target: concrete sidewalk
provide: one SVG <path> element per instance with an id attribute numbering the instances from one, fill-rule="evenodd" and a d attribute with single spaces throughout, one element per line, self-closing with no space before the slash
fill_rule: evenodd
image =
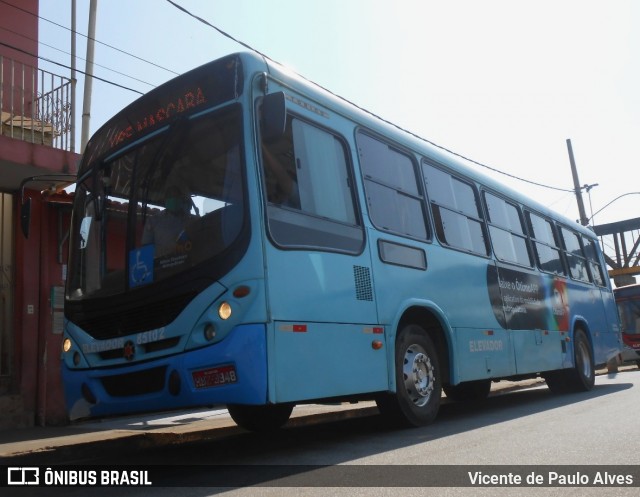
<path id="1" fill-rule="evenodd" d="M 82 460 L 85 455 L 115 451 L 123 447 L 141 449 L 191 442 L 219 439 L 247 432 L 236 425 L 224 407 L 167 413 L 168 412 L 83 422 L 61 427 L 37 427 L 0 431 L 0 462 L 12 464 L 27 460 L 30 464 L 41 464 Z M 359 417 L 377 415 L 378 410 L 374 402 L 360 402 L 356 404 L 320 404 L 300 405 L 295 407 L 287 426 L 299 426 Z"/>
<path id="2" fill-rule="evenodd" d="M 125 443 L 128 448 L 142 449 L 197 441 L 214 440 L 246 432 L 237 426 L 224 408 L 215 408 L 167 413 L 159 413 L 81 422 L 62 427 L 35 427 L 0 431 L 0 461 L 15 463 L 25 461 L 34 464 L 46 464 L 55 461 L 81 461 L 85 455 L 121 449 Z M 287 426 L 299 426 L 376 415 L 379 411 L 373 401 L 355 403 L 297 405 Z M 541 378 L 517 382 L 501 381 L 492 385 L 492 396 L 511 391 L 545 385 Z"/>

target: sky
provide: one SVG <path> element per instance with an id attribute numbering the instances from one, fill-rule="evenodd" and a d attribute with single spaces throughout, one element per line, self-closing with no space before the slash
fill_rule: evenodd
<path id="1" fill-rule="evenodd" d="M 479 0 L 393 0 L 174 0 L 178 4 L 222 30 L 322 86 L 372 112 L 435 143 L 512 176 L 564 190 L 574 189 L 566 140 L 571 141 L 581 185 L 596 185 L 584 197 L 587 215 L 595 225 L 640 217 L 640 3 L 633 0 Z M 246 49 L 177 9 L 166 0 L 99 0 L 96 22 L 95 75 L 143 93 L 181 73 L 221 56 Z M 52 23 L 71 27 L 71 0 L 40 0 L 39 55 L 69 65 L 70 31 Z M 485 172 L 574 220 L 579 218 L 575 193 L 532 185 L 474 165 Z M 107 119 L 138 97 L 139 93 L 94 80 L 90 132 L 95 132 Z M 87 34 L 89 0 L 77 0 L 77 32 Z M 86 38 L 78 35 L 78 57 L 86 58 Z M 78 76 L 79 103 L 85 78 Z M 68 73 L 62 67 L 50 66 L 57 75 Z M 84 71 L 86 61 L 78 59 L 77 68 Z"/>

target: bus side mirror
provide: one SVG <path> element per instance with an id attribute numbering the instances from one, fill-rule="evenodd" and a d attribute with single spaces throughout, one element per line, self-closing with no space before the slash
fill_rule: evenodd
<path id="1" fill-rule="evenodd" d="M 31 210 L 31 206 L 32 200 L 30 197 L 23 200 L 21 206 L 20 216 L 21 224 L 21 229 L 24 236 L 27 240 L 29 238 L 30 228 Z"/>
<path id="2" fill-rule="evenodd" d="M 275 92 L 267 95 L 263 97 L 262 106 L 262 119 L 261 123 L 262 131 L 262 139 L 266 142 L 271 142 L 278 139 L 284 135 L 286 127 L 286 105 L 284 92 Z"/>

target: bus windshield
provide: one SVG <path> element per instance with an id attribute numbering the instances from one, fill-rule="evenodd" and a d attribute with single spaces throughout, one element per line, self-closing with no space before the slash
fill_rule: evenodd
<path id="1" fill-rule="evenodd" d="M 622 300 L 617 303 L 620 316 L 621 319 L 622 333 L 628 335 L 633 335 L 640 334 L 640 299 L 635 299 L 631 300 Z"/>
<path id="2" fill-rule="evenodd" d="M 240 107 L 236 105 L 217 111 L 208 111 L 192 117 L 180 119 L 145 136 L 87 168 L 76 189 L 74 227 L 76 239 L 72 241 L 67 295 L 70 300 L 110 296 L 149 286 L 190 270 L 229 251 L 239 236 L 244 220 L 244 192 L 241 159 L 241 122 Z"/>

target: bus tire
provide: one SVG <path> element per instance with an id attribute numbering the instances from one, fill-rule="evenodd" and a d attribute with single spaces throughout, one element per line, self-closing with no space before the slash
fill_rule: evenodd
<path id="1" fill-rule="evenodd" d="M 265 432 L 277 430 L 287 422 L 295 404 L 244 405 L 236 404 L 230 404 L 227 407 L 229 413 L 234 422 L 239 426 L 249 431 L 258 432 Z"/>
<path id="2" fill-rule="evenodd" d="M 491 380 L 483 380 L 464 382 L 457 385 L 447 385 L 443 386 L 443 390 L 448 398 L 454 401 L 472 402 L 476 402 L 484 400 L 488 397 L 491 389 Z"/>
<path id="3" fill-rule="evenodd" d="M 394 424 L 402 426 L 424 426 L 430 424 L 435 418 L 439 410 L 442 388 L 442 383 L 437 350 L 432 340 L 420 326 L 414 325 L 407 325 L 400 332 L 396 341 L 395 360 L 396 393 L 392 394 L 384 394 L 375 399 L 381 413 Z"/>
<path id="4" fill-rule="evenodd" d="M 559 393 L 582 392 L 591 390 L 595 383 L 595 369 L 594 362 L 589 341 L 586 334 L 581 328 L 577 328 L 574 335 L 574 368 L 550 372 L 544 375 L 545 380 L 550 390 L 554 393 Z"/>

